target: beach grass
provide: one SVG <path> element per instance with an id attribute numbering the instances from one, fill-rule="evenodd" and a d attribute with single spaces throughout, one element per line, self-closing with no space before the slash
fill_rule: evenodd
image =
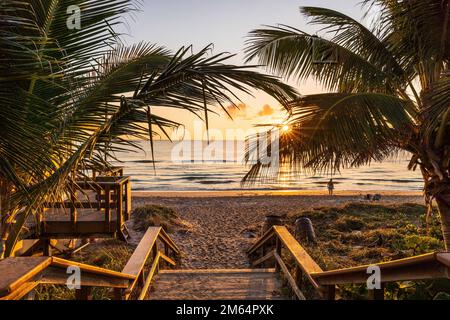
<path id="1" fill-rule="evenodd" d="M 323 270 L 331 270 L 383 262 L 405 258 L 426 253 L 444 251 L 443 239 L 438 216 L 436 210 L 428 223 L 426 216 L 427 210 L 425 206 L 413 203 L 396 204 L 392 205 L 365 203 L 352 203 L 339 207 L 318 207 L 311 210 L 300 210 L 289 215 L 289 226 L 292 232 L 295 232 L 294 224 L 296 219 L 303 217 L 311 219 L 314 226 L 317 239 L 316 243 L 303 244 L 308 252 Z M 391 283 L 386 286 L 386 299 L 437 299 L 450 298 L 444 292 L 450 292 L 450 281 L 446 280 Z M 348 285 L 339 287 L 338 297 L 346 299 L 367 299 L 367 290 L 365 285 Z"/>
<path id="2" fill-rule="evenodd" d="M 303 216 L 312 220 L 317 240 L 315 244 L 301 243 L 310 254 L 324 270 L 330 270 L 399 259 L 430 252 L 444 250 L 439 220 L 436 211 L 427 225 L 426 213 L 428 208 L 417 203 L 396 201 L 389 203 L 374 203 L 353 200 L 338 206 L 338 198 L 330 202 L 337 204 L 313 206 L 310 202 L 321 203 L 315 198 L 295 197 L 286 202 L 284 197 L 268 197 L 242 198 L 172 198 L 171 203 L 166 199 L 146 198 L 144 204 L 141 198 L 133 214 L 132 230 L 137 238 L 147 228 L 153 226 L 161 226 L 169 231 L 183 249 L 183 255 L 188 258 L 196 257 L 209 263 L 211 268 L 217 267 L 213 261 L 205 259 L 218 253 L 216 245 L 221 247 L 220 254 L 230 260 L 236 259 L 235 244 L 240 246 L 244 252 L 247 245 L 253 243 L 257 238 L 245 239 L 245 235 L 239 234 L 234 236 L 230 228 L 250 230 L 258 234 L 264 220 L 264 202 L 272 203 L 276 199 L 281 203 L 276 207 L 279 211 L 284 205 L 287 212 L 285 222 L 290 231 L 295 235 L 295 220 Z M 72 258 L 77 261 L 113 270 L 120 271 L 133 252 L 134 246 L 113 240 L 96 242 Z M 448 298 L 444 292 L 450 292 L 450 281 L 431 281 L 392 283 L 386 287 L 386 298 L 391 299 L 423 299 Z M 38 299 L 74 299 L 74 292 L 63 287 L 43 286 L 38 289 L 37 294 Z M 367 299 L 367 291 L 364 286 L 339 286 L 338 297 L 348 299 Z M 107 300 L 112 298 L 110 290 L 96 288 L 93 292 L 93 298 L 99 300 Z M 229 216 L 225 225 L 224 214 L 235 212 L 239 216 L 251 213 L 253 218 L 245 222 Z M 227 242 L 231 246 L 223 245 L 225 235 L 214 233 L 212 228 L 222 220 L 221 228 L 227 235 Z M 195 224 L 200 235 L 182 232 L 191 224 Z M 296 208 L 289 205 L 294 199 L 306 206 Z M 203 242 L 206 233 L 210 240 Z M 213 238 L 220 242 L 209 242 Z M 309 294 L 306 287 L 304 293 Z M 237 206 L 238 210 L 231 210 Z"/>
<path id="3" fill-rule="evenodd" d="M 74 261 L 119 272 L 123 269 L 133 252 L 133 247 L 116 240 L 106 240 L 93 243 L 85 249 L 70 258 Z M 37 287 L 35 294 L 36 300 L 75 300 L 75 290 L 71 290 L 65 286 L 46 285 L 42 285 Z M 113 300 L 113 294 L 111 290 L 107 288 L 93 288 L 92 293 L 92 300 Z"/>

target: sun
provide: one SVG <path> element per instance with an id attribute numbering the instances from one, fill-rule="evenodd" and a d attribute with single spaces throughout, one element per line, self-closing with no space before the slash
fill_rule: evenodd
<path id="1" fill-rule="evenodd" d="M 290 126 L 286 125 L 285 124 L 282 128 L 282 132 L 284 133 L 288 133 L 290 130 Z"/>

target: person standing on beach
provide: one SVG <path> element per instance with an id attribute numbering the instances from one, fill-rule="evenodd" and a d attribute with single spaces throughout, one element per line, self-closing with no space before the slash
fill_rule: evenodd
<path id="1" fill-rule="evenodd" d="M 333 180 L 334 179 L 330 179 L 330 180 L 327 185 L 329 194 L 331 196 L 333 196 L 334 191 L 335 187 Z"/>

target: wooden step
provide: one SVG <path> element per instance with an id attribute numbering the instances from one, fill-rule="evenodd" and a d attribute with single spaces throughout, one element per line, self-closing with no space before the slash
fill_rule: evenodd
<path id="1" fill-rule="evenodd" d="M 183 270 L 161 271 L 156 277 L 149 294 L 149 300 L 278 300 L 283 299 L 281 292 L 281 283 L 274 269 L 211 269 L 209 270 Z"/>

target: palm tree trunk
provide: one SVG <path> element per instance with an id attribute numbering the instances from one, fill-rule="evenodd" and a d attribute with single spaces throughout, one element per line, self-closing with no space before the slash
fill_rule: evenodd
<path id="1" fill-rule="evenodd" d="M 439 193 L 436 197 L 436 202 L 437 202 L 441 218 L 442 230 L 444 239 L 445 247 L 447 252 L 450 252 L 450 191 L 448 188 L 446 191 Z"/>

